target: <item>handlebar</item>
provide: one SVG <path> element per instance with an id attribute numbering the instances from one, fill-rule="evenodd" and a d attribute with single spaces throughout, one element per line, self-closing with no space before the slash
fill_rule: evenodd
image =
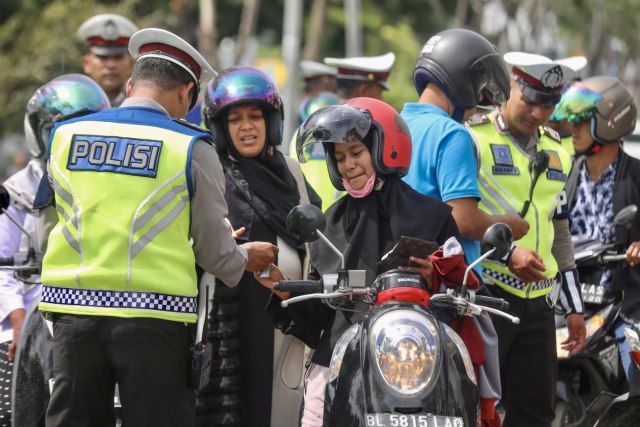
<path id="1" fill-rule="evenodd" d="M 502 311 L 507 311 L 509 308 L 509 303 L 503 299 L 499 298 L 490 297 L 481 295 L 475 295 L 475 303 L 487 307 L 496 309 Z"/>
<path id="2" fill-rule="evenodd" d="M 319 293 L 323 291 L 323 286 L 322 281 L 318 280 L 284 280 L 274 284 L 274 289 L 278 291 L 287 292 L 308 294 L 315 293 Z"/>
<path id="3" fill-rule="evenodd" d="M 601 258 L 601 262 L 604 263 L 611 263 L 615 262 L 624 261 L 627 259 L 626 254 L 618 254 L 614 255 L 602 255 Z"/>

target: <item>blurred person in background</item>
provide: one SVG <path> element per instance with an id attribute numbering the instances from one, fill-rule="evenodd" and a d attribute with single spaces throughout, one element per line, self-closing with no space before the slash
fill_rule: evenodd
<path id="1" fill-rule="evenodd" d="M 127 18 L 116 14 L 100 14 L 87 19 L 77 30 L 77 38 L 85 44 L 85 52 L 82 62 L 84 72 L 99 84 L 109 97 L 112 107 L 117 108 L 125 100 L 125 84 L 130 76 L 135 61 L 131 56 L 127 48 L 130 37 L 138 30 L 137 26 Z"/>
<path id="2" fill-rule="evenodd" d="M 303 97 L 307 97 L 315 94 L 319 92 L 336 92 L 336 79 L 337 69 L 319 62 L 308 60 L 301 60 L 299 63 L 303 79 Z"/>
<path id="3" fill-rule="evenodd" d="M 383 92 L 389 90 L 388 79 L 395 61 L 395 54 L 391 52 L 383 55 L 370 57 L 324 58 L 324 64 L 337 68 L 336 83 L 337 93 L 342 101 L 357 97 L 368 97 L 380 100 L 383 100 Z"/>
<path id="4" fill-rule="evenodd" d="M 315 144 L 309 159 L 301 165 L 302 170 L 311 187 L 317 192 L 318 196 L 321 200 L 321 208 L 326 211 L 344 192 L 337 191 L 332 184 L 326 166 L 325 152 L 322 144 Z M 327 106 L 339 104 L 339 98 L 335 93 L 329 92 L 318 92 L 313 95 L 305 97 L 300 106 L 299 113 L 300 124 L 310 116 L 314 112 Z M 297 159 L 296 146 L 296 142 L 298 130 L 295 131 L 289 146 L 289 154 L 292 158 Z"/>
<path id="5" fill-rule="evenodd" d="M 216 148 L 219 154 L 226 180 L 225 196 L 229 210 L 228 218 L 236 233 L 236 241 L 241 242 L 260 240 L 270 242 L 278 246 L 279 252 L 276 264 L 292 278 L 302 279 L 307 252 L 304 244 L 293 237 L 286 228 L 286 218 L 291 209 L 299 204 L 309 203 L 309 188 L 297 160 L 283 154 L 276 148 L 281 144 L 283 116 L 282 100 L 275 84 L 264 72 L 250 66 L 236 66 L 224 70 L 208 85 L 203 104 L 203 118 L 205 125 L 214 135 Z M 246 272 L 237 287 L 220 294 L 220 286 L 216 286 L 214 297 L 214 310 L 224 296 L 228 298 L 227 310 L 234 310 L 239 325 L 233 336 L 240 342 L 235 356 L 239 357 L 240 365 L 237 372 L 240 377 L 241 425 L 251 427 L 270 426 L 295 426 L 302 398 L 301 377 L 294 381 L 295 389 L 283 384 L 281 363 L 284 355 L 295 347 L 301 350 L 305 346 L 296 338 L 283 335 L 275 329 L 265 309 L 271 293 L 259 284 L 252 272 Z M 304 351 L 300 351 L 290 362 L 297 364 L 301 375 Z"/>

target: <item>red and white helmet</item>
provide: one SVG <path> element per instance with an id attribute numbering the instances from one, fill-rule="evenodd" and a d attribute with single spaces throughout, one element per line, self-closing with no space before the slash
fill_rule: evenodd
<path id="1" fill-rule="evenodd" d="M 343 104 L 324 107 L 311 114 L 300 127 L 296 143 L 296 150 L 300 162 L 305 163 L 310 157 L 316 144 L 321 143 L 325 149 L 327 165 L 331 181 L 336 189 L 344 190 L 334 154 L 333 144 L 349 143 L 353 137 L 367 144 L 371 154 L 373 166 L 377 174 L 405 176 L 408 171 L 412 152 L 410 132 L 406 123 L 399 113 L 392 107 L 384 102 L 376 99 L 362 97 L 348 100 Z"/>

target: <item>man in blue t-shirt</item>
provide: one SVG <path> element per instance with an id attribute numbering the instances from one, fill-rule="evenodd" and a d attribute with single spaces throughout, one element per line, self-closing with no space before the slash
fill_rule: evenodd
<path id="1" fill-rule="evenodd" d="M 500 103 L 506 101 L 509 91 L 509 78 L 504 61 L 493 45 L 477 33 L 462 29 L 450 29 L 437 34 L 430 38 L 424 46 L 414 71 L 414 82 L 420 98 L 418 103 L 406 103 L 401 114 L 409 127 L 413 142 L 411 164 L 405 181 L 419 192 L 439 199 L 450 205 L 462 238 L 462 243 L 468 264 L 474 261 L 481 255 L 479 241 L 488 227 L 497 222 L 506 222 L 512 229 L 515 240 L 528 233 L 529 224 L 516 215 L 491 216 L 478 209 L 478 202 L 481 197 L 477 179 L 478 166 L 473 142 L 469 133 L 461 123 L 473 114 L 478 103 L 485 101 Z M 485 425 L 499 425 L 499 419 L 494 410 L 495 401 L 501 397 L 497 335 L 488 316 L 477 316 L 476 324 L 483 339 L 484 361 L 478 367 L 481 417 Z M 536 254 L 526 254 L 521 260 L 526 268 L 534 268 L 529 258 Z M 511 251 L 503 261 L 511 265 L 516 260 Z M 481 265 L 474 270 L 482 277 Z"/>
<path id="2" fill-rule="evenodd" d="M 416 103 L 406 103 L 401 114 L 408 124 L 414 144 L 410 169 L 404 180 L 419 192 L 442 200 L 451 206 L 462 238 L 462 244 L 469 264 L 480 256 L 479 241 L 488 227 L 497 222 L 504 222 L 511 227 L 515 241 L 525 235 L 529 228 L 528 223 L 516 215 L 489 215 L 478 209 L 478 202 L 481 196 L 478 187 L 477 175 L 478 167 L 474 144 L 470 134 L 462 123 L 473 114 L 478 104 L 498 104 L 506 100 L 509 92 L 509 76 L 504 62 L 494 46 L 478 33 L 462 29 L 452 29 L 441 32 L 430 38 L 424 46 L 414 71 L 414 82 L 421 99 Z M 521 269 L 534 268 L 531 254 L 518 249 L 518 259 L 511 260 L 512 250 L 504 261 Z M 481 266 L 477 265 L 475 271 L 481 276 Z M 451 52 L 466 52 L 455 55 Z"/>

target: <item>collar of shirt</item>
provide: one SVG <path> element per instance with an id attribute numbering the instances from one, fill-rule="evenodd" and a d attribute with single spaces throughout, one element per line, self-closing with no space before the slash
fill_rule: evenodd
<path id="1" fill-rule="evenodd" d="M 169 113 L 166 110 L 161 104 L 154 100 L 149 98 L 143 97 L 129 97 L 123 101 L 119 108 L 132 107 L 144 107 L 153 109 L 161 112 L 168 117 L 170 117 Z"/>
<path id="2" fill-rule="evenodd" d="M 501 111 L 497 108 L 490 113 L 493 120 L 494 126 L 498 132 L 503 135 L 507 135 L 511 140 L 521 148 L 528 154 L 533 155 L 536 151 L 536 147 L 539 141 L 539 132 L 534 132 L 525 143 L 511 134 L 509 130 L 505 119 Z"/>
<path id="3" fill-rule="evenodd" d="M 617 167 L 617 159 L 604 171 L 597 183 L 592 180 L 588 172 L 586 161 L 581 165 L 574 203 L 571 213 L 571 230 L 572 234 L 580 236 L 604 241 L 606 235 L 613 220 L 613 190 Z"/>

